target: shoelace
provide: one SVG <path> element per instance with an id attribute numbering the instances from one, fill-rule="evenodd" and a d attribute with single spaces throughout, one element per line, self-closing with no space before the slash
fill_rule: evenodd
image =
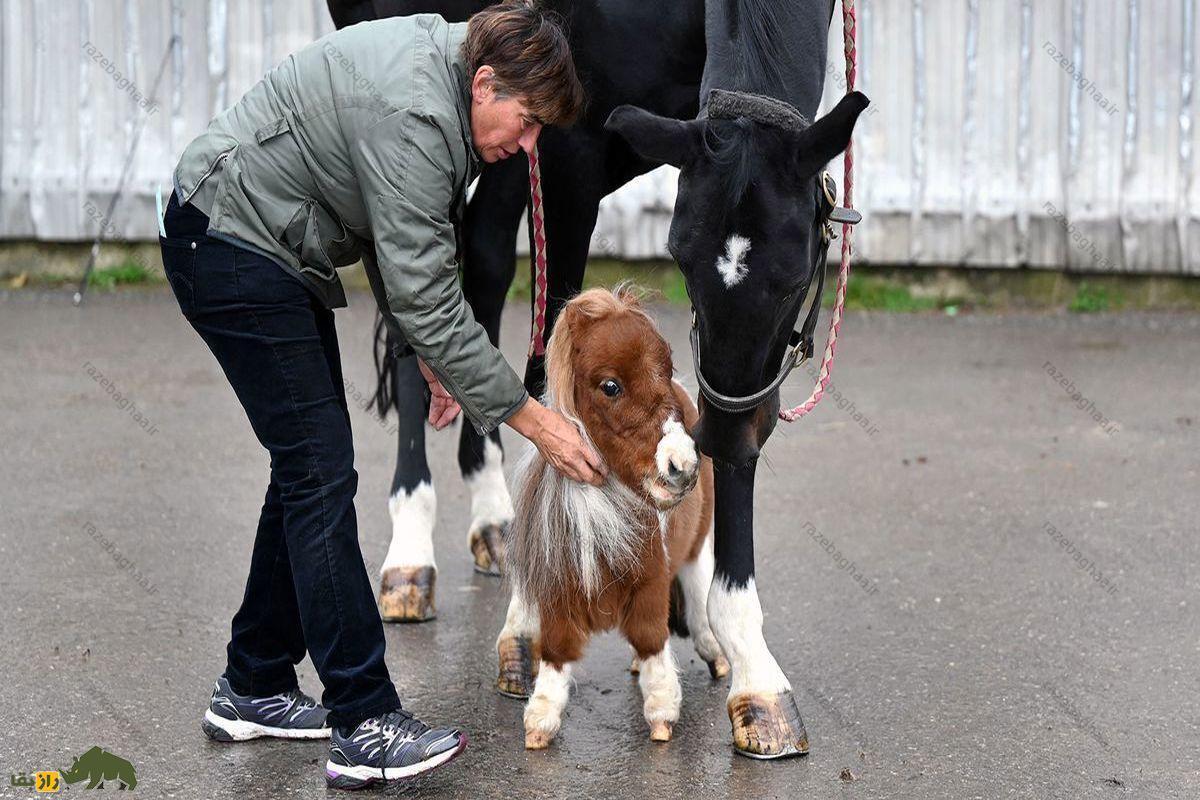
<path id="1" fill-rule="evenodd" d="M 429 726 L 417 719 L 409 712 L 402 710 L 397 710 L 381 717 L 383 733 L 390 743 L 395 737 L 397 732 L 402 732 L 409 735 L 413 738 L 417 738 L 429 730 Z"/>

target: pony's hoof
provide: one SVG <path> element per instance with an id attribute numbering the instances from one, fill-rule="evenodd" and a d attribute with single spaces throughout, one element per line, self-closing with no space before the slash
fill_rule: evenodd
<path id="1" fill-rule="evenodd" d="M 504 527 L 496 525 L 489 525 L 477 530 L 470 531 L 469 544 L 474 560 L 474 568 L 477 573 L 492 576 L 500 576 L 502 572 L 504 545 L 503 537 Z"/>
<path id="2" fill-rule="evenodd" d="M 496 685 L 497 691 L 506 696 L 521 699 L 528 698 L 533 692 L 538 666 L 540 662 L 540 646 L 528 637 L 504 636 L 497 644 L 499 670 Z"/>
<path id="3" fill-rule="evenodd" d="M 711 678 L 715 680 L 726 677 L 730 671 L 730 665 L 727 659 L 723 655 L 719 655 L 712 661 L 706 661 L 710 674 Z"/>
<path id="4" fill-rule="evenodd" d="M 543 731 L 534 729 L 525 731 L 525 748 L 529 750 L 542 750 L 548 748 L 554 736 Z"/>
<path id="5" fill-rule="evenodd" d="M 386 622 L 422 622 L 434 619 L 436 615 L 435 600 L 436 568 L 432 566 L 416 567 L 392 567 L 383 572 L 379 600 L 379 607 L 382 620 Z"/>
<path id="6" fill-rule="evenodd" d="M 650 735 L 651 741 L 658 742 L 666 742 L 670 741 L 672 737 L 673 727 L 672 723 L 668 721 L 651 722 Z"/>
<path id="7" fill-rule="evenodd" d="M 641 660 L 635 655 L 632 659 L 629 669 L 630 673 L 637 676 L 640 672 Z"/>
<path id="8" fill-rule="evenodd" d="M 772 759 L 806 754 L 809 749 L 807 734 L 793 695 L 788 691 L 772 695 L 756 694 L 740 694 L 729 699 L 727 709 L 732 725 L 732 733 L 736 752 L 749 757 L 761 759 Z"/>

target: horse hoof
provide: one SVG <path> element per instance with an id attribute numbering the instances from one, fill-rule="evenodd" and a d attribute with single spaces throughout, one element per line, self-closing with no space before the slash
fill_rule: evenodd
<path id="1" fill-rule="evenodd" d="M 640 659 L 635 655 L 632 659 L 629 669 L 630 673 L 637 676 L 640 672 Z"/>
<path id="2" fill-rule="evenodd" d="M 506 696 L 525 700 L 532 694 L 538 666 L 540 662 L 540 648 L 537 642 L 523 636 L 505 636 L 497 644 L 499 671 L 496 683 L 498 692 Z"/>
<path id="3" fill-rule="evenodd" d="M 417 567 L 394 567 L 386 569 L 383 573 L 379 599 L 379 607 L 382 620 L 386 622 L 422 622 L 434 619 L 436 615 L 435 600 L 436 568 L 432 566 Z"/>
<path id="4" fill-rule="evenodd" d="M 809 749 L 807 734 L 793 695 L 788 691 L 772 695 L 756 694 L 740 694 L 729 699 L 727 709 L 731 722 L 735 750 L 739 754 L 758 759 L 773 759 L 806 754 Z"/>
<path id="5" fill-rule="evenodd" d="M 667 742 L 671 740 L 672 736 L 673 726 L 671 722 L 667 721 L 651 722 L 650 738 L 653 742 Z"/>
<path id="6" fill-rule="evenodd" d="M 550 734 L 539 730 L 527 730 L 525 733 L 525 748 L 529 750 L 542 750 L 548 748 L 553 738 Z"/>
<path id="7" fill-rule="evenodd" d="M 503 534 L 504 527 L 496 525 L 489 525 L 477 530 L 470 531 L 469 544 L 474 560 L 474 568 L 477 573 L 492 576 L 500 576 L 502 572 L 502 567 L 504 548 Z"/>
<path id="8" fill-rule="evenodd" d="M 715 680 L 726 677 L 730 671 L 730 665 L 727 659 L 723 655 L 719 655 L 712 661 L 706 661 L 710 674 L 711 678 Z"/>

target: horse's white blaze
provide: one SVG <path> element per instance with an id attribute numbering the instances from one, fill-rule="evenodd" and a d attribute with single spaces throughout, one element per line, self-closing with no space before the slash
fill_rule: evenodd
<path id="1" fill-rule="evenodd" d="M 538 638 L 540 631 L 540 620 L 536 605 L 525 602 L 518 591 L 514 590 L 511 595 L 504 626 L 499 634 L 498 641 L 509 636 Z"/>
<path id="2" fill-rule="evenodd" d="M 678 721 L 681 702 L 681 690 L 676 663 L 668 639 L 661 652 L 641 660 L 638 681 L 644 700 L 643 710 L 645 719 L 651 723 L 662 721 L 673 722 Z"/>
<path id="3" fill-rule="evenodd" d="M 513 506 L 503 471 L 503 455 L 499 446 L 488 437 L 484 441 L 483 462 L 479 470 L 467 477 L 465 481 L 471 495 L 472 519 L 467 537 L 489 526 L 504 526 L 512 520 L 514 513 Z"/>
<path id="4" fill-rule="evenodd" d="M 762 612 L 753 576 L 745 587 L 733 587 L 721 579 L 713 581 L 708 598 L 708 616 L 713 631 L 731 664 L 732 674 L 730 697 L 745 693 L 773 694 L 792 690 L 790 684 L 767 647 L 762 631 Z"/>
<path id="5" fill-rule="evenodd" d="M 678 574 L 684 596 L 686 622 L 696 650 L 703 660 L 711 662 L 721 655 L 722 651 L 710 625 L 708 610 L 709 592 L 713 582 L 714 562 L 712 536 L 710 532 L 695 562 L 686 562 L 680 566 Z"/>
<path id="6" fill-rule="evenodd" d="M 656 462 L 660 475 L 665 478 L 670 474 L 671 466 L 684 474 L 694 472 L 698 464 L 698 459 L 695 444 L 679 420 L 672 416 L 665 421 L 662 426 L 663 437 L 659 441 L 656 452 Z"/>
<path id="7" fill-rule="evenodd" d="M 748 269 L 745 262 L 745 258 L 750 249 L 751 244 L 748 238 L 733 233 L 727 240 L 724 255 L 718 258 L 716 266 L 727 288 L 731 288 L 739 283 L 745 276 Z"/>
<path id="8" fill-rule="evenodd" d="M 557 733 L 561 725 L 561 715 L 568 701 L 571 669 L 571 664 L 564 664 L 561 670 L 542 660 L 534 690 L 526 706 L 524 713 L 524 725 L 526 731 L 539 731 L 552 737 Z"/>
<path id="9" fill-rule="evenodd" d="M 431 482 L 423 481 L 410 492 L 400 488 L 389 500 L 389 507 L 393 528 L 392 539 L 381 572 L 393 567 L 434 566 L 433 530 L 436 517 L 436 495 Z"/>

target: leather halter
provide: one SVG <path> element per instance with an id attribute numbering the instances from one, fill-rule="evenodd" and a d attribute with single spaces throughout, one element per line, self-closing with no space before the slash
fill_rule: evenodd
<path id="1" fill-rule="evenodd" d="M 728 413 L 740 413 L 753 410 L 775 393 L 793 370 L 813 354 L 813 335 L 819 316 L 821 296 L 825 279 L 828 245 L 836 235 L 833 231 L 833 222 L 854 225 L 862 219 L 856 210 L 837 206 L 837 188 L 834 179 L 824 169 L 819 176 L 823 196 L 820 210 L 822 243 L 814 267 L 815 281 L 810 280 L 801 311 L 804 321 L 799 330 L 793 330 L 779 372 L 767 386 L 749 395 L 735 397 L 717 392 L 704 377 L 701 368 L 698 318 L 693 306 L 690 340 L 695 373 L 701 393 L 708 403 Z M 777 99 L 759 95 L 715 89 L 710 94 L 708 106 L 701 115 L 716 119 L 729 119 L 741 116 L 771 126 L 797 130 L 807 127 L 807 121 L 797 109 Z"/>

